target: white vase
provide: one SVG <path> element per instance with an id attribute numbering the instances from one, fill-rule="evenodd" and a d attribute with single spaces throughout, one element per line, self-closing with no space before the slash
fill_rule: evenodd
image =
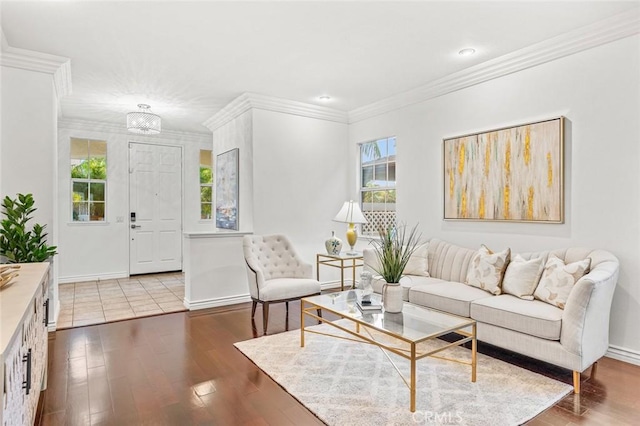
<path id="1" fill-rule="evenodd" d="M 400 283 L 385 283 L 382 290 L 383 305 L 385 312 L 393 313 L 397 313 L 402 312 L 403 304 L 403 300 L 402 295 L 403 291 Z"/>
<path id="2" fill-rule="evenodd" d="M 333 230 L 332 233 L 332 237 L 325 241 L 325 246 L 326 250 L 329 255 L 339 255 L 341 251 L 342 245 L 342 241 L 338 238 L 335 236 L 335 232 Z"/>

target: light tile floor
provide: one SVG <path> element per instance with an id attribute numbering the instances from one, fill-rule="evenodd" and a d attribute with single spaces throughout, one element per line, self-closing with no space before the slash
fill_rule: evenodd
<path id="1" fill-rule="evenodd" d="M 135 276 L 123 279 L 119 279 L 72 283 L 59 285 L 59 294 L 61 309 L 57 324 L 57 329 L 89 325 L 186 310 L 182 302 L 184 295 L 184 274 L 177 272 Z"/>

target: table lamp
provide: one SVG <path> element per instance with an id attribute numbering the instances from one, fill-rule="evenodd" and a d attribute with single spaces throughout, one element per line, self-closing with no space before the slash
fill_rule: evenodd
<path id="1" fill-rule="evenodd" d="M 348 223 L 349 227 L 347 231 L 347 241 L 351 248 L 347 255 L 358 255 L 354 248 L 357 240 L 357 233 L 354 226 L 356 223 L 363 224 L 368 222 L 357 203 L 351 200 L 346 202 L 345 202 L 341 209 L 332 221 Z"/>

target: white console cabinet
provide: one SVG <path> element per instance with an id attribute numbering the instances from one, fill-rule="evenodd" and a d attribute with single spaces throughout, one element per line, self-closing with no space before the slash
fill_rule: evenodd
<path id="1" fill-rule="evenodd" d="M 2 404 L 0 408 L 0 426 L 15 426 L 30 425 L 34 424 L 40 392 L 46 388 L 48 340 L 47 336 L 49 280 L 49 263 L 21 264 L 20 275 L 11 284 L 0 291 L 0 348 L 2 352 L 0 358 L 0 385 L 2 385 Z"/>

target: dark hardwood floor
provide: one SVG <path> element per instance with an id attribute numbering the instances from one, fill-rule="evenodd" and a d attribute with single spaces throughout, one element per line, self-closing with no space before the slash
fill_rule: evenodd
<path id="1" fill-rule="evenodd" d="M 42 395 L 40 425 L 237 425 L 313 425 L 322 423 L 231 345 L 236 342 L 260 336 L 262 325 L 259 311 L 254 325 L 250 318 L 250 304 L 192 312 L 184 312 L 58 331 L 50 334 L 48 388 Z M 571 394 L 530 422 L 531 425 L 562 425 L 585 424 L 609 425 L 638 424 L 640 417 L 640 367 L 605 358 L 599 364 L 595 377 L 583 376 L 582 394 Z M 479 344 L 480 351 L 571 384 L 572 377 L 570 372 L 488 346 Z M 285 320 L 284 304 L 274 305 L 270 313 L 269 334 L 299 327 L 299 303 L 291 302 L 289 321 Z"/>

